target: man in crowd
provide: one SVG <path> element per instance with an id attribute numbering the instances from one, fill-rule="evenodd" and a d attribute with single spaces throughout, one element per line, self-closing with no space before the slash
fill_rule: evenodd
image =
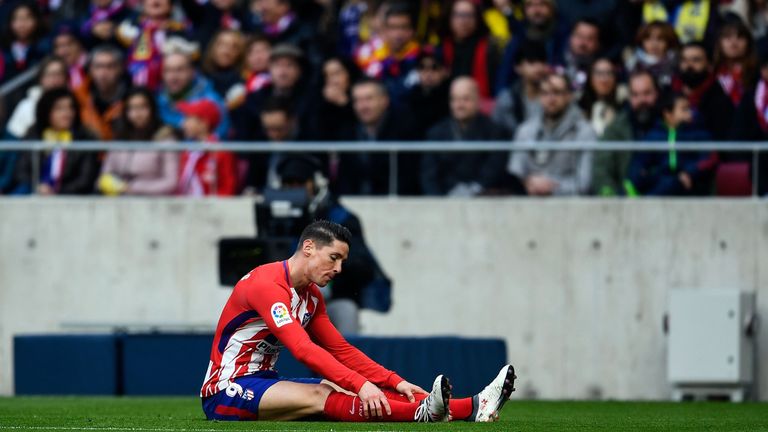
<path id="1" fill-rule="evenodd" d="M 504 154 L 486 152 L 462 153 L 428 153 L 422 157 L 421 182 L 423 192 L 428 195 L 474 196 L 493 188 L 499 188 L 505 173 L 504 169 L 505 159 Z M 489 118 L 480 113 L 480 96 L 477 84 L 471 77 L 459 77 L 451 84 L 450 101 L 451 115 L 432 128 L 427 135 L 428 141 L 499 141 L 506 138 L 504 131 Z"/>
<path id="2" fill-rule="evenodd" d="M 508 169 L 511 174 L 517 176 L 524 184 L 528 194 L 534 196 L 569 195 L 582 195 L 587 193 L 590 186 L 592 163 L 591 152 L 583 150 L 573 151 L 531 150 L 533 151 L 513 151 L 509 160 Z M 568 78 L 562 74 L 551 74 L 542 81 L 540 97 L 543 110 L 540 115 L 529 120 L 518 129 L 515 138 L 516 142 L 530 144 L 538 141 L 551 142 L 575 142 L 582 143 L 596 141 L 596 134 L 573 100 L 573 93 Z"/>

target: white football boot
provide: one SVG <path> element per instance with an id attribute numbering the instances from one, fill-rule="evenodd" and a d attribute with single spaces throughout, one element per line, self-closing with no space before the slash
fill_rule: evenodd
<path id="1" fill-rule="evenodd" d="M 433 384 L 430 394 L 424 399 L 420 403 L 414 415 L 414 421 L 419 422 L 442 422 L 449 421 L 449 402 L 451 395 L 450 384 L 448 378 L 443 375 L 438 375 Z"/>
<path id="2" fill-rule="evenodd" d="M 490 422 L 497 421 L 499 417 L 499 413 L 504 404 L 509 398 L 512 392 L 515 391 L 514 383 L 516 376 L 512 365 L 505 365 L 491 383 L 484 388 L 483 390 L 473 397 L 473 411 L 471 415 L 467 420 L 477 422 Z"/>

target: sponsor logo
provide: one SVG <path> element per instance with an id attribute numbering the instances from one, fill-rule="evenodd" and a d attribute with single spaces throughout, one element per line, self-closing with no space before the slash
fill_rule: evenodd
<path id="1" fill-rule="evenodd" d="M 355 413 L 355 405 L 356 397 L 353 398 L 352 406 L 349 412 L 350 414 L 354 415 Z"/>
<path id="2" fill-rule="evenodd" d="M 275 354 L 280 351 L 280 347 L 269 343 L 264 340 L 260 340 L 257 344 L 255 348 L 258 352 L 265 354 Z"/>
<path id="3" fill-rule="evenodd" d="M 288 309 L 285 304 L 279 302 L 272 305 L 271 310 L 271 314 L 275 324 L 278 328 L 282 326 L 293 322 Z"/>

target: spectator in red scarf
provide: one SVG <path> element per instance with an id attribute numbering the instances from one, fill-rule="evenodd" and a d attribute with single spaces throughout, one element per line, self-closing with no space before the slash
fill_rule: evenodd
<path id="1" fill-rule="evenodd" d="M 721 27 L 716 44 L 714 58 L 717 78 L 724 91 L 729 97 L 734 107 L 738 105 L 747 90 L 754 85 L 756 72 L 756 58 L 754 50 L 754 41 L 750 30 L 738 17 L 732 16 L 725 21 Z"/>
<path id="2" fill-rule="evenodd" d="M 486 99 L 491 98 L 496 71 L 499 63 L 500 50 L 489 36 L 489 31 L 482 17 L 481 5 L 477 1 L 467 0 L 454 0 L 449 8 L 446 26 L 440 49 L 444 62 L 450 70 L 452 79 L 459 76 L 471 76 L 477 83 L 481 98 Z"/>

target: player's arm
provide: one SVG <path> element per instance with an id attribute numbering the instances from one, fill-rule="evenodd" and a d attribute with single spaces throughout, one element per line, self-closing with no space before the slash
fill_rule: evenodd
<path id="1" fill-rule="evenodd" d="M 290 297 L 288 293 L 273 283 L 254 282 L 249 288 L 246 301 L 264 320 L 268 328 L 289 351 L 293 354 L 296 359 L 317 373 L 345 389 L 359 393 L 367 379 L 358 373 L 343 365 L 327 351 L 313 342 L 303 327 L 290 316 Z"/>
<path id="2" fill-rule="evenodd" d="M 349 368 L 357 372 L 378 386 L 392 388 L 412 399 L 412 393 L 427 393 L 423 389 L 408 382 L 393 371 L 387 369 L 375 362 L 351 344 L 342 336 L 331 322 L 326 311 L 324 302 L 321 298 L 317 309 L 308 327 L 312 337 L 342 363 Z"/>

